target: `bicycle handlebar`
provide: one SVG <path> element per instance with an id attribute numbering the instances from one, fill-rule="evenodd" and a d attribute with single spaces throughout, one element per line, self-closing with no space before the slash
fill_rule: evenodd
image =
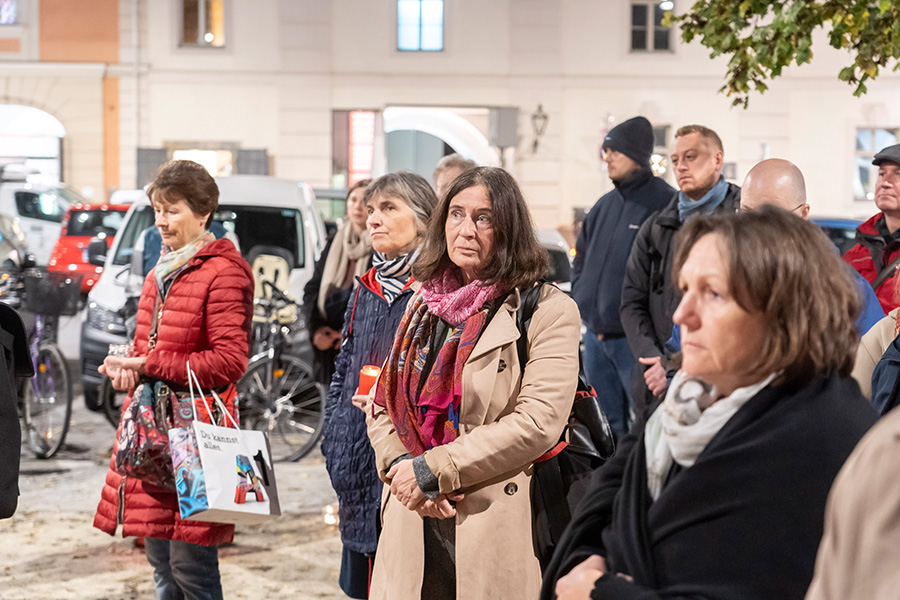
<path id="1" fill-rule="evenodd" d="M 299 306 L 295 301 L 290 298 L 280 289 L 271 282 L 265 278 L 261 278 L 264 287 L 267 286 L 270 288 L 273 297 L 284 303 Z"/>

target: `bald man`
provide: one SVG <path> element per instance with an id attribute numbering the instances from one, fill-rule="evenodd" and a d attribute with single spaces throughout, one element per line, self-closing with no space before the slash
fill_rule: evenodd
<path id="1" fill-rule="evenodd" d="M 789 161 L 782 159 L 767 159 L 754 166 L 747 175 L 741 187 L 742 191 L 740 210 L 753 210 L 764 205 L 776 205 L 805 219 L 808 219 L 810 208 L 806 198 L 805 180 L 799 168 Z"/>
<path id="2" fill-rule="evenodd" d="M 764 205 L 775 205 L 806 220 L 809 218 L 810 206 L 807 201 L 805 181 L 801 171 L 794 163 L 783 159 L 774 158 L 762 161 L 753 167 L 748 173 L 742 185 L 740 210 L 752 210 Z M 863 302 L 862 309 L 857 321 L 860 337 L 864 334 L 880 320 L 884 317 L 884 312 L 878 299 L 869 282 L 851 267 L 850 271 L 856 282 Z"/>

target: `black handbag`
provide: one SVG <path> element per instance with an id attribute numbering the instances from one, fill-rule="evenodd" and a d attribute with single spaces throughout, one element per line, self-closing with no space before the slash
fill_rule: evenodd
<path id="1" fill-rule="evenodd" d="M 579 370 L 577 386 L 571 414 L 559 442 L 550 450 L 535 460 L 531 489 L 531 497 L 535 550 L 543 571 L 549 563 L 555 549 L 577 505 L 587 492 L 593 472 L 615 453 L 615 438 L 594 389 L 587 384 L 579 354 Z M 517 350 L 520 366 L 523 372 L 527 361 L 527 332 L 541 292 L 542 284 L 523 291 L 516 320 L 520 335 L 517 341 Z"/>

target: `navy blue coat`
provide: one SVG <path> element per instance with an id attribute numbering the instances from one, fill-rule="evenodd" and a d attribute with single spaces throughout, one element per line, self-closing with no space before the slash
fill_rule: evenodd
<path id="1" fill-rule="evenodd" d="M 594 333 L 610 336 L 625 334 L 619 315 L 626 264 L 635 238 L 643 222 L 653 213 L 665 207 L 676 191 L 662 179 L 653 176 L 650 168 L 635 172 L 627 181 L 615 184 L 615 188 L 600 198 L 587 215 L 576 243 L 576 254 L 573 264 L 572 296 L 578 305 L 582 319 Z"/>
<path id="2" fill-rule="evenodd" d="M 885 351 L 873 372 L 871 398 L 875 408 L 880 414 L 884 414 L 886 405 L 892 400 L 898 376 L 900 376 L 900 338 L 895 338 Z"/>
<path id="3" fill-rule="evenodd" d="M 343 328 L 341 348 L 336 360 L 334 373 L 328 395 L 322 444 L 321 448 L 326 460 L 326 467 L 339 500 L 339 527 L 344 546 L 358 553 L 374 553 L 377 545 L 376 522 L 383 486 L 376 469 L 374 452 L 369 441 L 364 413 L 352 404 L 351 399 L 357 390 L 360 370 L 365 365 L 382 365 L 388 354 L 412 291 L 409 284 L 391 304 L 383 297 L 373 267 L 362 277 L 347 307 Z"/>

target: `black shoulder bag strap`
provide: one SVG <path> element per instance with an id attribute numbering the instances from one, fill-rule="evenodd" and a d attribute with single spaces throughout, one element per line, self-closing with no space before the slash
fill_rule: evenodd
<path id="1" fill-rule="evenodd" d="M 886 267 L 879 272 L 872 284 L 873 289 L 877 291 L 880 286 L 892 275 L 897 267 L 900 266 L 900 253 Z"/>
<path id="2" fill-rule="evenodd" d="M 520 367 L 523 372 L 527 361 L 527 335 L 532 317 L 536 309 L 541 290 L 544 284 L 540 283 L 521 293 L 520 298 L 520 305 L 517 312 L 516 319 L 516 324 L 521 336 L 517 339 L 517 351 Z"/>
<path id="3" fill-rule="evenodd" d="M 535 463 L 533 485 L 537 486 L 547 518 L 547 523 L 552 544 L 556 546 L 571 518 L 565 487 L 558 461 L 558 453 L 550 458 Z M 539 297 L 544 284 L 542 282 L 521 293 L 521 301 L 515 321 L 521 334 L 517 342 L 517 351 L 521 370 L 524 375 L 527 358 L 527 335 L 531 320 L 537 306 Z"/>

